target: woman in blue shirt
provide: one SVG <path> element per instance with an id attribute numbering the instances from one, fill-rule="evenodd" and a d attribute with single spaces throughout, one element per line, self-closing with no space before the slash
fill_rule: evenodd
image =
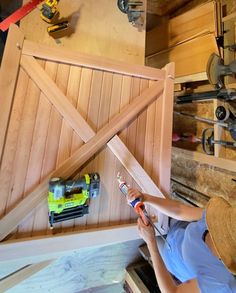
<path id="1" fill-rule="evenodd" d="M 170 199 L 164 199 L 141 193 L 135 189 L 129 189 L 128 198 L 130 200 L 141 197 L 146 204 L 149 204 L 168 216 L 178 220 L 168 231 L 167 240 L 169 246 L 165 244 L 160 254 L 155 237 L 155 232 L 151 226 L 145 226 L 141 219 L 138 219 L 138 227 L 141 236 L 147 244 L 152 260 L 155 273 L 161 293 L 231 293 L 236 292 L 236 279 L 234 275 L 236 274 L 236 207 L 232 207 L 227 201 L 222 198 L 217 197 L 210 200 L 205 210 L 197 207 L 191 207 Z M 176 284 L 171 275 L 172 274 L 180 280 L 181 284 Z"/>

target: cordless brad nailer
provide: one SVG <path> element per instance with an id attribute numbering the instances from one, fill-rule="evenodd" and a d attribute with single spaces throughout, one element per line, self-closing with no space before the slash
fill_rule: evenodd
<path id="1" fill-rule="evenodd" d="M 52 178 L 49 182 L 48 204 L 49 212 L 49 222 L 52 229 L 54 223 L 76 218 L 88 214 L 89 200 L 98 196 L 99 194 L 100 178 L 98 173 L 91 173 L 89 174 L 85 174 L 80 178 L 76 180 L 64 180 L 61 178 Z"/>

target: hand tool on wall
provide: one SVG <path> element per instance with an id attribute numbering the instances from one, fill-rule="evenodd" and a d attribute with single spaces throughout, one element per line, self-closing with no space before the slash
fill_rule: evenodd
<path id="1" fill-rule="evenodd" d="M 85 174 L 80 178 L 76 180 L 64 180 L 61 178 L 52 178 L 49 182 L 48 202 L 49 214 L 49 222 L 52 229 L 54 223 L 76 218 L 88 214 L 89 203 L 90 199 L 98 196 L 99 194 L 100 177 L 98 173 L 93 173 L 89 174 Z"/>
<path id="2" fill-rule="evenodd" d="M 132 201 L 129 201 L 130 206 L 132 206 L 137 214 L 140 216 L 144 224 L 147 226 L 150 224 L 158 233 L 170 249 L 170 245 L 169 244 L 160 231 L 153 222 L 149 216 L 146 209 L 144 203 L 140 200 L 142 199 L 138 198 Z M 119 172 L 117 175 L 117 179 L 119 186 L 119 188 L 123 195 L 127 196 L 129 187 L 124 179 Z"/>
<path id="3" fill-rule="evenodd" d="M 208 154 L 209 155 L 214 155 L 214 145 L 216 144 L 228 147 L 231 147 L 236 148 L 236 142 L 227 141 L 221 140 L 215 140 L 214 137 L 214 129 L 212 128 L 206 128 L 208 129 L 204 129 L 202 136 L 202 144 L 204 152 Z"/>
<path id="4" fill-rule="evenodd" d="M 226 108 L 223 106 L 218 106 L 215 111 L 216 118 L 219 120 L 214 120 L 206 118 L 201 117 L 187 113 L 174 111 L 174 114 L 184 116 L 190 118 L 213 125 L 215 124 L 225 128 L 230 132 L 231 136 L 235 141 L 236 139 L 236 118 L 232 112 L 227 108 Z"/>
<path id="5" fill-rule="evenodd" d="M 217 99 L 225 101 L 232 101 L 236 99 L 236 90 L 234 89 L 219 89 L 221 90 L 216 90 L 198 93 L 194 93 L 182 95 L 177 97 L 176 100 L 176 104 L 184 104 L 188 103 L 204 101 L 208 100 Z"/>
<path id="6" fill-rule="evenodd" d="M 141 7 L 143 6 L 143 2 L 142 1 L 128 0 L 118 0 L 117 3 L 117 5 L 121 12 L 125 13 L 128 17 L 128 21 L 134 26 L 139 25 L 143 25 L 142 14 L 144 11 Z"/>

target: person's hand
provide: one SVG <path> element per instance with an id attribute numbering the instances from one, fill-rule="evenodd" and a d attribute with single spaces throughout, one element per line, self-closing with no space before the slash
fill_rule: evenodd
<path id="1" fill-rule="evenodd" d="M 156 241 L 155 237 L 155 233 L 154 228 L 153 228 L 150 223 L 147 227 L 145 224 L 144 224 L 141 218 L 138 218 L 137 222 L 138 226 L 139 233 L 140 235 L 147 244 L 155 243 Z"/>
<path id="2" fill-rule="evenodd" d="M 142 201 L 143 197 L 143 194 L 138 190 L 133 188 L 129 188 L 128 190 L 127 199 L 128 203 L 138 198 L 140 198 Z"/>

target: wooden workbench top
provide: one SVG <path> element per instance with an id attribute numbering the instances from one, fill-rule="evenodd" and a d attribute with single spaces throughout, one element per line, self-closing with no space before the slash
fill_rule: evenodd
<path id="1" fill-rule="evenodd" d="M 101 0 L 97 1 L 91 0 L 61 0 L 58 6 L 60 13 L 60 17 L 64 19 L 69 19 L 71 25 L 71 29 L 68 35 L 62 38 L 56 40 L 49 36 L 46 30 L 49 25 L 40 18 L 40 6 L 24 18 L 21 22 L 21 28 L 25 35 L 26 39 L 41 43 L 47 44 L 53 46 L 70 48 L 77 51 L 94 55 L 106 57 L 135 64 L 144 64 L 145 36 L 145 30 L 141 31 L 134 27 L 128 21 L 127 15 L 123 14 L 117 7 L 117 0 Z M 25 4 L 29 0 L 24 0 Z"/>

